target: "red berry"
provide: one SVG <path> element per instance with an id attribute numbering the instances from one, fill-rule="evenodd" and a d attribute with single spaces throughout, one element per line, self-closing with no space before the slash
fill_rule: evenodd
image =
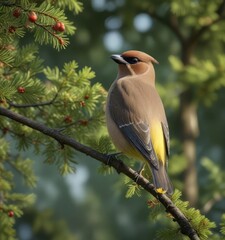
<path id="1" fill-rule="evenodd" d="M 84 98 L 84 99 L 88 100 L 86 99 L 89 99 L 89 95 L 85 95 Z"/>
<path id="2" fill-rule="evenodd" d="M 18 87 L 17 90 L 19 93 L 25 93 L 25 88 L 23 87 Z"/>
<path id="3" fill-rule="evenodd" d="M 16 31 L 16 27 L 12 26 L 11 25 L 8 29 L 8 30 L 10 33 L 14 33 Z"/>
<path id="4" fill-rule="evenodd" d="M 10 217 L 14 217 L 14 213 L 11 209 L 8 213 L 9 218 Z"/>
<path id="5" fill-rule="evenodd" d="M 80 101 L 80 105 L 81 107 L 85 107 L 85 105 L 86 105 L 84 101 Z"/>
<path id="6" fill-rule="evenodd" d="M 58 22 L 56 22 L 52 27 L 53 30 L 58 31 L 58 30 L 60 23 Z"/>
<path id="7" fill-rule="evenodd" d="M 28 16 L 28 20 L 31 22 L 36 22 L 37 20 L 37 14 L 35 12 L 31 11 Z"/>
<path id="8" fill-rule="evenodd" d="M 56 22 L 55 25 L 52 26 L 52 29 L 56 31 L 62 32 L 65 31 L 65 27 L 64 23 L 60 22 Z"/>
<path id="9" fill-rule="evenodd" d="M 13 16 L 17 18 L 21 15 L 21 10 L 18 8 L 16 8 L 13 12 Z"/>
<path id="10" fill-rule="evenodd" d="M 59 25 L 60 27 L 60 22 L 56 22 L 52 27 L 53 30 L 58 31 Z"/>
<path id="11" fill-rule="evenodd" d="M 88 120 L 79 120 L 79 124 L 83 126 L 87 126 L 88 124 Z"/>
<path id="12" fill-rule="evenodd" d="M 58 28 L 58 31 L 62 32 L 65 31 L 65 27 L 64 23 L 60 22 L 59 21 L 60 24 Z"/>
<path id="13" fill-rule="evenodd" d="M 67 123 L 71 123 L 72 121 L 72 117 L 68 115 L 69 116 L 65 116 L 64 121 Z"/>

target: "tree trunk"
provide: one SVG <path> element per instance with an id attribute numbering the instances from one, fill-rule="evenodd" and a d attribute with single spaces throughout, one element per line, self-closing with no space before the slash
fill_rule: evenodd
<path id="1" fill-rule="evenodd" d="M 199 133 L 197 113 L 197 108 L 196 104 L 192 102 L 191 94 L 189 90 L 181 94 L 180 99 L 181 103 L 180 108 L 181 126 L 182 130 L 182 139 L 184 155 L 186 159 L 187 163 L 187 167 L 185 171 L 184 180 L 184 191 L 186 199 L 189 201 L 191 206 L 195 206 L 197 202 L 198 198 L 198 191 L 196 161 L 196 139 Z"/>

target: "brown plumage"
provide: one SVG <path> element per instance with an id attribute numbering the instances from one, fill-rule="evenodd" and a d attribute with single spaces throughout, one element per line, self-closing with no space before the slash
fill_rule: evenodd
<path id="1" fill-rule="evenodd" d="M 106 116 L 108 131 L 116 148 L 125 154 L 148 163 L 152 173 L 154 186 L 157 188 L 163 188 L 170 195 L 174 192 L 167 174 L 167 168 L 169 153 L 169 131 L 166 116 L 162 102 L 155 88 L 155 72 L 152 64 L 158 62 L 152 57 L 142 52 L 133 50 L 125 52 L 121 55 L 112 55 L 112 59 L 118 64 L 119 69 L 117 77 L 109 91 L 106 109 Z"/>

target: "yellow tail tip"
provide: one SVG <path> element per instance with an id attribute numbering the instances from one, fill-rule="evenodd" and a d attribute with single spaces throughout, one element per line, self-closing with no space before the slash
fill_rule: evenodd
<path id="1" fill-rule="evenodd" d="M 156 192 L 160 194 L 165 194 L 166 192 L 167 191 L 162 188 L 158 188 L 157 187 Z"/>

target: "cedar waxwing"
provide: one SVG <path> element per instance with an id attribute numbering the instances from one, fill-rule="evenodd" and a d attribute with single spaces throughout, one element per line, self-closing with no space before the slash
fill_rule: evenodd
<path id="1" fill-rule="evenodd" d="M 169 132 L 167 120 L 162 102 L 155 87 L 155 72 L 153 67 L 153 63 L 158 63 L 154 58 L 143 52 L 131 50 L 133 51 L 127 51 L 120 55 L 112 55 L 111 57 L 118 65 L 118 74 L 116 79 L 109 90 L 106 108 L 106 118 L 108 131 L 114 144 L 118 150 L 127 155 L 148 163 L 152 173 L 154 186 L 158 189 L 163 188 L 170 196 L 174 191 L 167 174 L 167 168 L 169 153 Z"/>

